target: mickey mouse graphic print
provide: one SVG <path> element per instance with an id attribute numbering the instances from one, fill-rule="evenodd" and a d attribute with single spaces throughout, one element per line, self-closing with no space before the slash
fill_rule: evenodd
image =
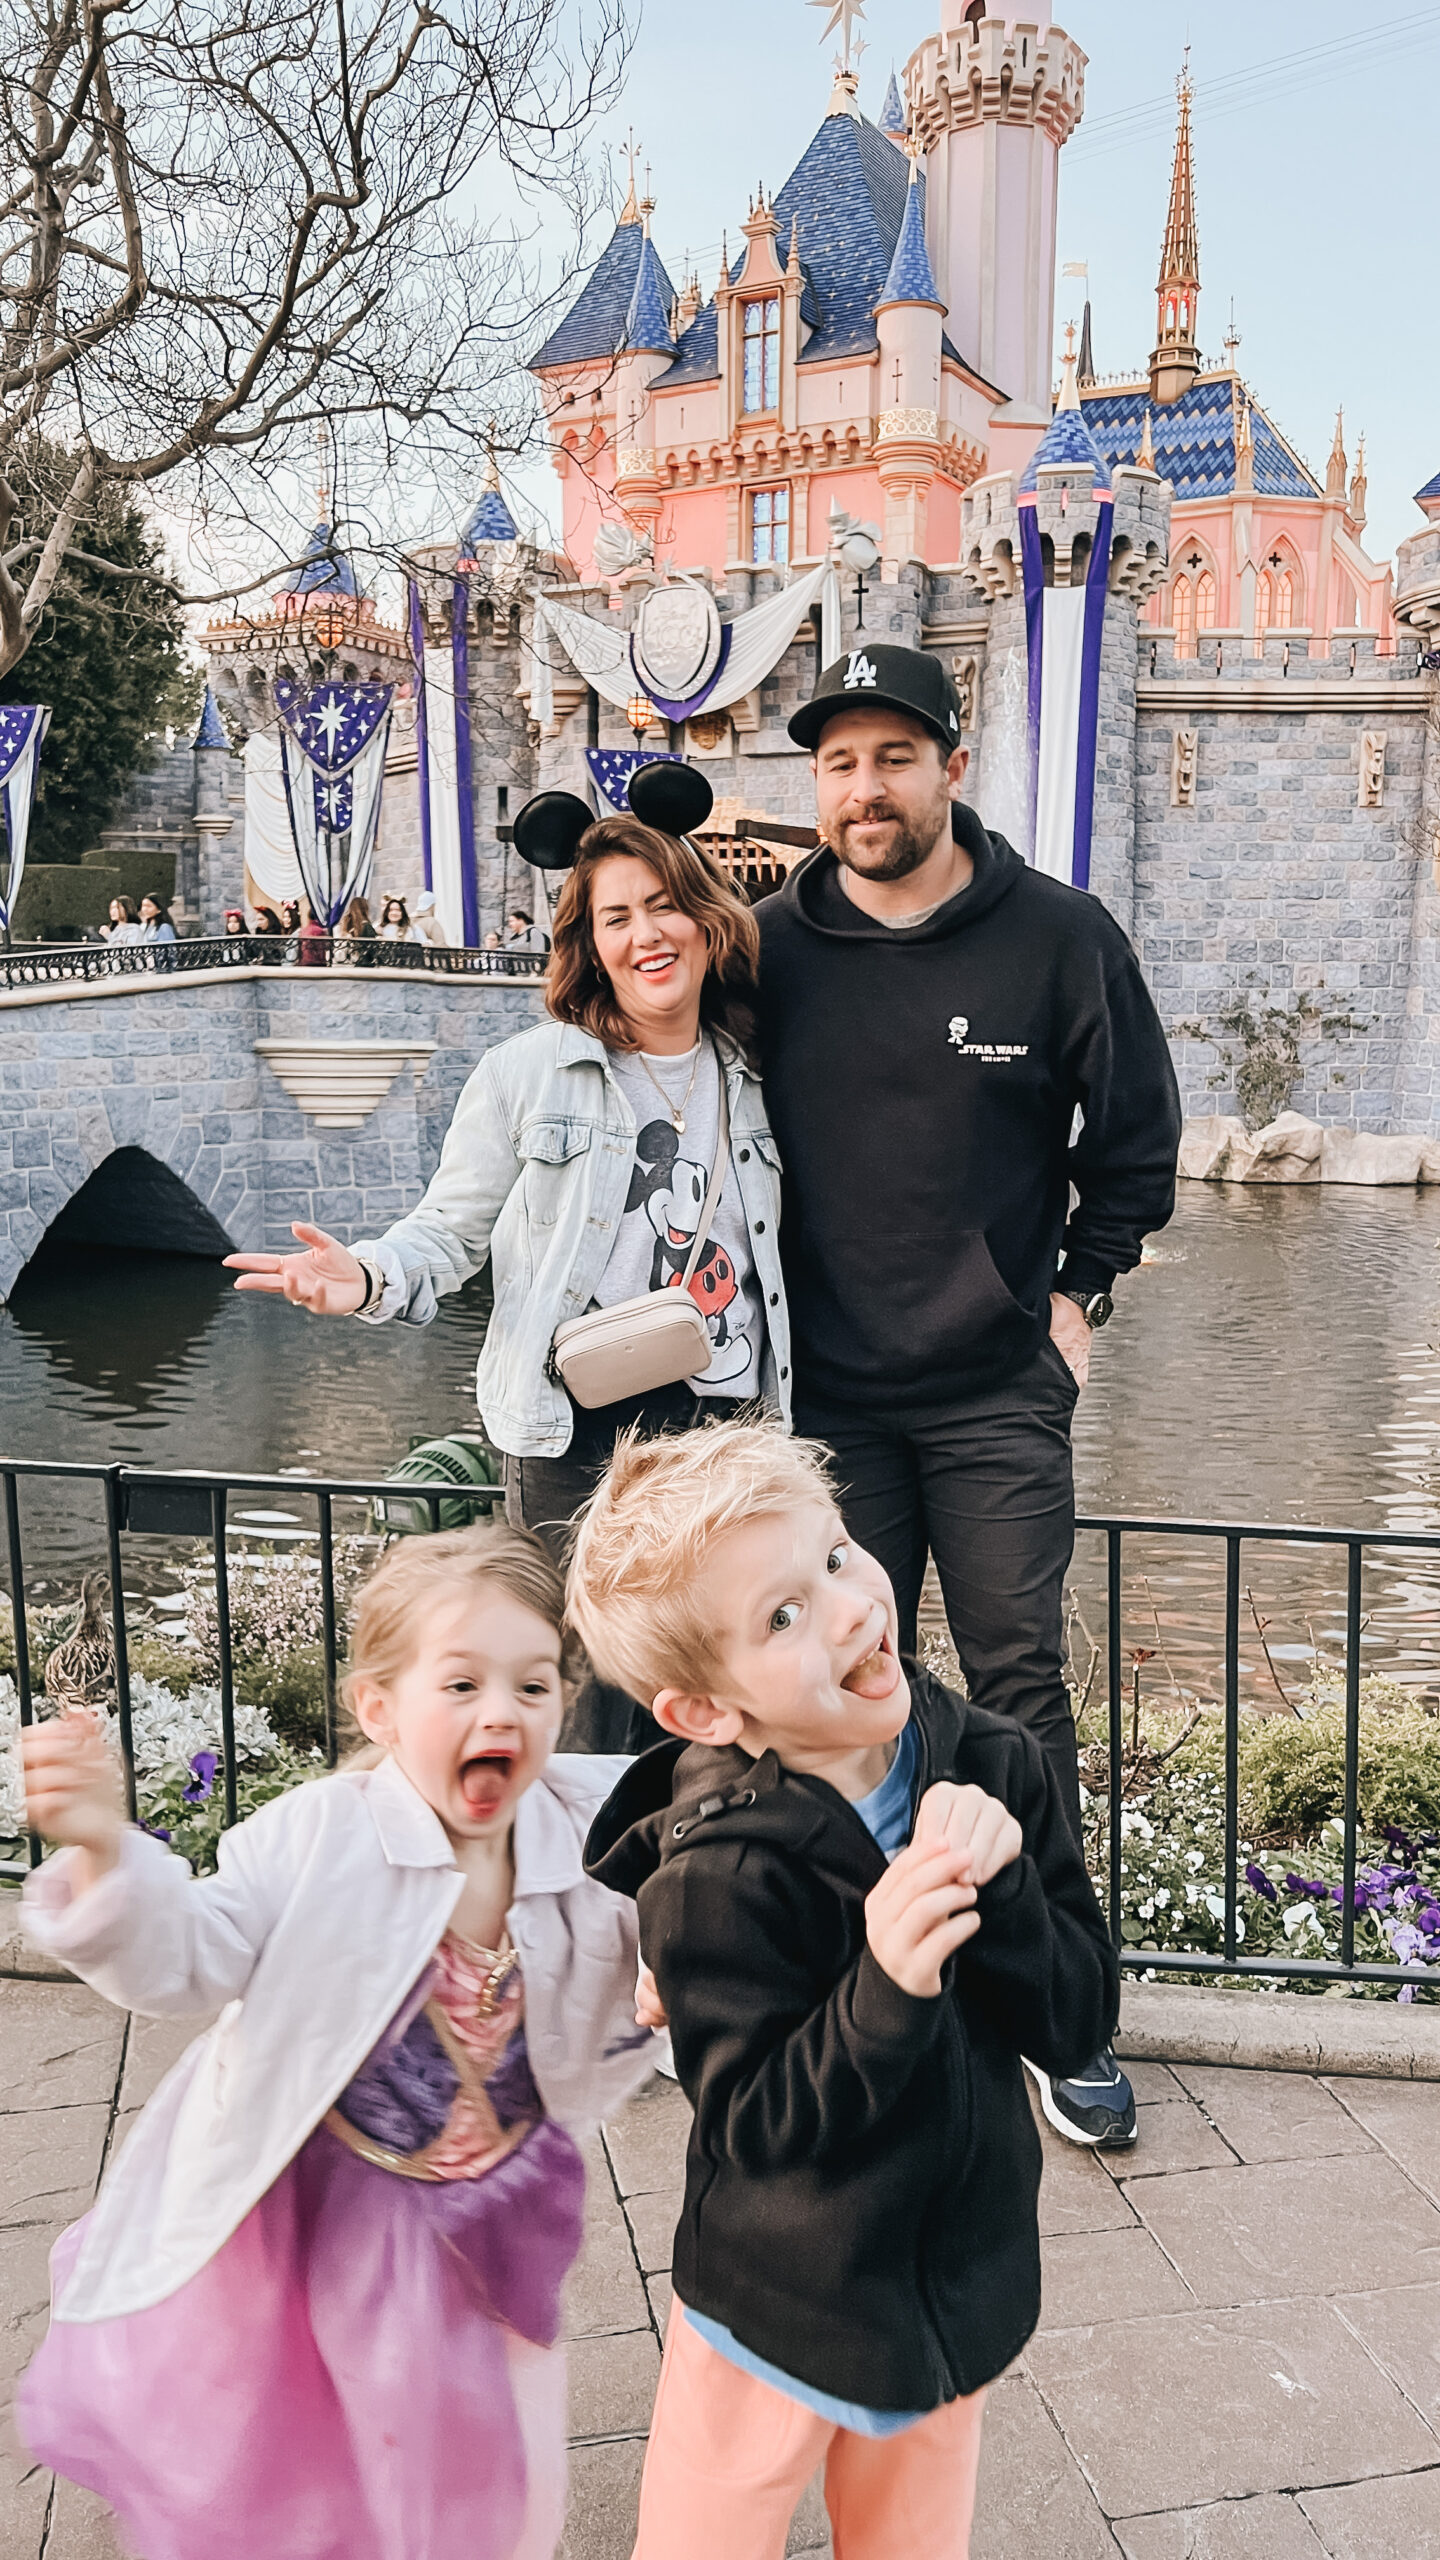
<path id="1" fill-rule="evenodd" d="M 659 1057 L 610 1052 L 610 1067 L 636 1118 L 636 1154 L 618 1236 L 592 1303 L 598 1308 L 682 1283 L 713 1170 L 719 1137 L 719 1063 L 709 1040 L 682 1056 Z M 743 1399 L 759 1395 L 764 1332 L 763 1299 L 755 1276 L 741 1196 L 732 1163 L 689 1291 L 707 1321 L 712 1363 L 690 1382 L 696 1393 Z M 665 1113 L 662 1095 L 673 1107 Z"/>

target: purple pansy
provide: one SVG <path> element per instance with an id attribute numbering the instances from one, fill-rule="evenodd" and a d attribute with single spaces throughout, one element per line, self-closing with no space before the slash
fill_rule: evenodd
<path id="1" fill-rule="evenodd" d="M 194 1754 L 190 1761 L 191 1781 L 182 1792 L 182 1802 L 189 1805 L 197 1805 L 206 1801 L 212 1792 L 219 1763 L 218 1755 L 214 1751 L 203 1750 Z"/>

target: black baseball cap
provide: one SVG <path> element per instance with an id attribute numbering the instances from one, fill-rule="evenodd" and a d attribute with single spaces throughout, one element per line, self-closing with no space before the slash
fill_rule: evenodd
<path id="1" fill-rule="evenodd" d="M 922 723 L 944 745 L 948 756 L 961 742 L 960 700 L 940 658 L 931 652 L 882 644 L 859 644 L 823 670 L 811 699 L 792 716 L 787 733 L 801 746 L 813 752 L 829 719 L 852 707 L 900 711 Z"/>

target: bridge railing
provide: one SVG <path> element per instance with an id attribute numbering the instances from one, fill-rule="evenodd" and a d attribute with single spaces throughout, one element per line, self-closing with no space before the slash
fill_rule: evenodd
<path id="1" fill-rule="evenodd" d="M 59 984 L 141 978 L 172 978 L 225 969 L 285 968 L 396 969 L 434 976 L 537 983 L 545 975 L 546 957 L 529 951 L 490 950 L 398 942 L 246 935 L 121 945 L 78 943 L 13 948 L 0 953 L 0 993 Z"/>
<path id="2" fill-rule="evenodd" d="M 1278 1982 L 1438 1985 L 1434 1966 L 1358 1961 L 1355 1952 L 1359 1842 L 1360 1680 L 1366 1550 L 1440 1552 L 1440 1532 L 1367 1533 L 1346 1529 L 1091 1515 L 1076 1524 L 1105 1543 L 1108 1608 L 1106 1649 L 1109 1755 L 1107 1917 L 1122 1968 L 1133 1974 L 1174 1973 Z M 1253 1542 L 1339 1549 L 1346 1565 L 1342 1859 L 1339 1960 L 1242 1953 L 1239 1887 L 1240 1622 L 1243 1548 Z M 1221 1951 L 1126 1945 L 1123 1934 L 1124 1766 L 1125 1723 L 1124 1578 L 1126 1541 L 1143 1537 L 1220 1542 L 1224 1551 L 1223 1670 L 1223 1930 Z M 132 1532 L 200 1540 L 208 1546 L 215 1587 L 221 1730 L 220 1771 L 223 1822 L 236 1820 L 235 1662 L 231 1637 L 229 1537 L 239 1531 L 263 1545 L 264 1528 L 227 1516 L 230 1494 L 281 1496 L 292 1520 L 301 1505 L 314 1505 L 324 1688 L 324 1758 L 333 1768 L 339 1749 L 338 1693 L 340 1653 L 334 1554 L 336 1505 L 393 1506 L 391 1518 L 423 1508 L 433 1529 L 453 1503 L 482 1518 L 504 1500 L 500 1487 L 208 1471 L 161 1471 L 0 1457 L 0 1475 L 20 1723 L 28 1726 L 35 1712 L 30 1663 L 20 1488 L 26 1479 L 95 1483 L 103 1501 L 115 1707 L 129 1809 L 137 1811 L 123 1541 Z M 38 1864 L 42 1845 L 32 1834 L 28 1858 Z"/>

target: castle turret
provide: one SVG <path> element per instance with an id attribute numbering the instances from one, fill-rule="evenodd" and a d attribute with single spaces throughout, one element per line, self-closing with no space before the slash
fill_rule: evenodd
<path id="1" fill-rule="evenodd" d="M 1193 92 L 1187 66 L 1177 81 L 1178 119 L 1169 206 L 1157 287 L 1157 337 L 1150 364 L 1151 396 L 1160 405 L 1170 405 L 1181 398 L 1199 373 L 1201 362 L 1196 335 L 1199 286 L 1199 249 L 1195 210 L 1190 111 Z"/>
<path id="2" fill-rule="evenodd" d="M 642 243 L 616 365 L 615 394 L 616 439 L 615 490 L 624 512 L 636 526 L 648 528 L 653 543 L 662 497 L 655 456 L 655 435 L 651 416 L 650 385 L 673 361 L 676 346 L 669 319 L 673 295 L 649 232 L 653 203 L 647 198 L 641 203 Z"/>
<path id="3" fill-rule="evenodd" d="M 894 579 L 905 559 L 924 559 L 926 502 L 940 451 L 940 378 L 944 308 L 937 291 L 926 246 L 916 160 L 912 157 L 904 212 L 891 263 L 875 307 L 879 352 L 879 411 L 875 452 L 885 499 L 883 547 L 886 579 Z"/>
<path id="4" fill-rule="evenodd" d="M 1056 208 L 1059 151 L 1083 113 L 1085 54 L 1060 27 L 996 13 L 975 17 L 967 0 L 942 0 L 940 33 L 920 46 L 906 65 L 905 83 L 912 123 L 926 156 L 926 226 L 934 277 L 948 314 L 948 330 L 963 359 L 1006 395 L 995 416 L 992 460 L 1022 460 L 1051 414 Z M 1007 427 L 1025 432 L 1007 440 Z"/>

